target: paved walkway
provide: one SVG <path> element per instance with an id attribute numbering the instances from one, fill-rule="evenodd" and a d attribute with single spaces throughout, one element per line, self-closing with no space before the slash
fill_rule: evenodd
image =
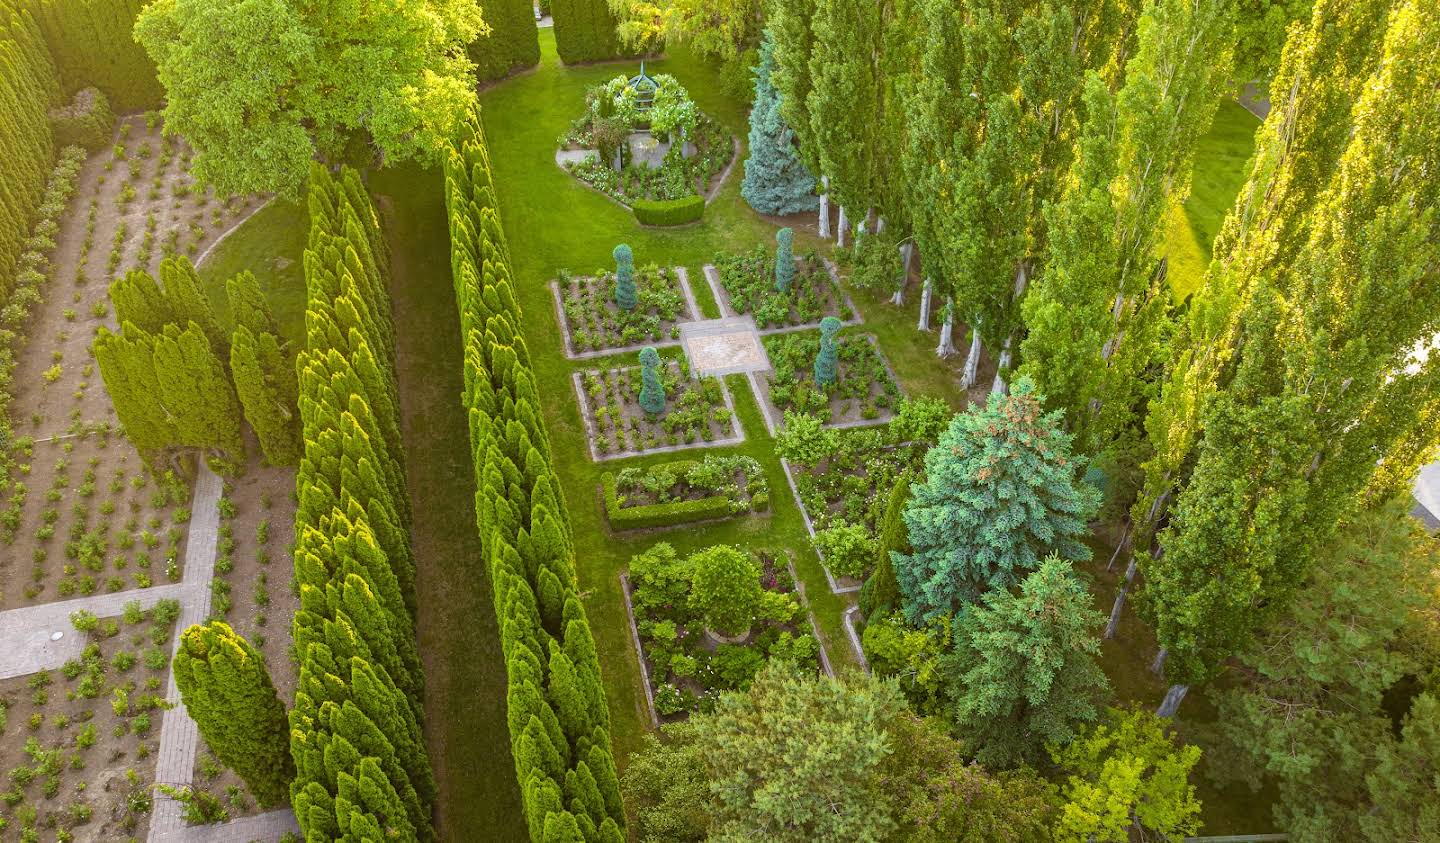
<path id="1" fill-rule="evenodd" d="M 272 843 L 288 832 L 299 835 L 298 824 L 292 811 L 285 809 L 244 817 L 227 823 L 205 826 L 184 826 L 162 833 L 156 833 L 152 818 L 152 830 L 148 839 L 149 843 L 250 843 L 255 840 Z"/>
<path id="2" fill-rule="evenodd" d="M 0 613 L 0 680 L 58 668 L 70 659 L 79 657 L 85 645 L 85 636 L 74 629 L 70 621 L 70 614 L 83 609 L 90 611 L 98 618 L 119 616 L 126 603 L 137 602 L 144 609 L 149 609 L 159 601 L 168 598 L 183 599 L 189 588 L 188 583 L 182 582 L 8 610 Z M 51 640 L 55 633 L 62 635 L 58 640 Z"/>

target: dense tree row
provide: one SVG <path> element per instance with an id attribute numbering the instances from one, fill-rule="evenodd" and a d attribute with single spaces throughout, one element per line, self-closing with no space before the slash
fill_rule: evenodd
<path id="1" fill-rule="evenodd" d="M 551 12 L 558 54 L 564 63 L 573 64 L 611 59 L 631 53 L 622 46 L 617 31 L 617 20 L 612 14 L 606 0 L 551 0 Z"/>
<path id="2" fill-rule="evenodd" d="M 237 394 L 246 418 L 255 432 L 267 461 L 275 465 L 293 465 L 299 462 L 302 449 L 298 400 L 298 387 L 287 344 L 281 337 L 278 326 L 253 274 L 246 271 L 227 281 L 226 286 L 230 309 L 235 325 L 231 338 L 229 363 Z"/>
<path id="3" fill-rule="evenodd" d="M 431 809 L 436 789 L 421 731 L 423 679 L 414 636 L 414 564 L 409 543 L 409 517 L 394 367 L 394 339 L 386 281 L 387 256 L 374 207 L 354 171 L 345 168 L 337 178 L 318 165 L 312 169 L 308 202 L 311 227 L 304 262 L 307 291 L 306 344 L 297 361 L 304 453 L 297 475 L 294 565 L 300 604 L 292 626 L 300 673 L 288 725 L 296 775 L 290 793 L 297 819 L 308 840 L 385 839 L 432 840 Z"/>
<path id="4" fill-rule="evenodd" d="M 27 0 L 48 43 L 62 87 L 69 93 L 87 86 L 95 86 L 105 93 L 117 111 L 122 113 L 160 107 L 164 93 L 157 78 L 155 64 L 135 39 L 133 33 L 136 17 L 149 0 Z"/>
<path id="5" fill-rule="evenodd" d="M 18 258 L 26 248 L 25 242 L 37 206 L 49 175 L 54 153 L 47 113 L 60 96 L 54 65 L 37 24 L 27 10 L 14 4 L 14 0 L 0 0 L 0 158 L 6 163 L 0 170 L 0 301 L 7 299 L 14 288 L 14 272 Z"/>
<path id="6" fill-rule="evenodd" d="M 476 78 L 483 81 L 503 78 L 513 72 L 536 65 L 539 60 L 538 32 L 531 0 L 493 0 L 484 4 L 484 18 L 489 27 L 489 32 L 480 36 L 468 46 L 467 51 L 474 65 Z"/>
<path id="7" fill-rule="evenodd" d="M 569 519 L 552 458 L 535 379 L 521 331 L 521 314 L 513 292 L 508 250 L 499 219 L 482 128 L 475 116 L 445 169 L 454 279 L 465 352 L 465 393 L 476 482 L 477 525 L 493 591 L 507 673 L 507 713 L 513 756 L 531 839 L 537 843 L 569 841 L 623 842 L 625 821 L 609 738 L 610 721 L 592 632 L 578 595 Z"/>

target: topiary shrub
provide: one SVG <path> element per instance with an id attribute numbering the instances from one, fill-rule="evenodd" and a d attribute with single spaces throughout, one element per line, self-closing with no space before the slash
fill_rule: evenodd
<path id="1" fill-rule="evenodd" d="M 820 345 L 814 364 L 814 378 L 816 385 L 823 388 L 835 385 L 837 378 L 837 352 L 835 338 L 842 325 L 840 320 L 832 316 L 827 316 L 820 323 L 821 336 Z"/>
<path id="2" fill-rule="evenodd" d="M 631 206 L 637 221 L 644 225 L 657 226 L 675 226 L 695 222 L 702 218 L 705 208 L 705 200 L 703 196 L 694 195 L 671 200 L 650 200 L 636 199 Z"/>
<path id="3" fill-rule="evenodd" d="M 49 120 L 56 145 L 61 147 L 76 145 L 93 152 L 108 145 L 116 118 L 105 95 L 95 87 L 87 87 L 77 92 L 69 104 L 53 109 L 49 112 Z"/>
<path id="4" fill-rule="evenodd" d="M 707 548 L 689 558 L 693 567 L 690 596 L 691 606 L 704 617 L 707 627 L 720 634 L 730 636 L 742 635 L 748 632 L 761 603 L 763 591 L 759 571 L 753 559 L 746 553 L 734 547 L 721 545 Z"/>
<path id="5" fill-rule="evenodd" d="M 612 255 L 616 262 L 616 281 L 615 300 L 618 307 L 626 312 L 634 309 L 637 303 L 637 294 L 634 276 L 633 254 L 631 248 L 626 244 L 621 243 L 614 248 Z"/>
<path id="6" fill-rule="evenodd" d="M 639 357 L 642 368 L 642 386 L 638 402 L 643 411 L 652 415 L 657 415 L 664 411 L 666 404 L 665 389 L 659 372 L 660 358 L 657 351 L 652 347 L 647 346 L 640 352 Z"/>
<path id="7" fill-rule="evenodd" d="M 775 261 L 775 289 L 782 294 L 788 293 L 795 274 L 795 266 L 793 254 L 793 230 L 787 227 L 779 230 L 776 235 L 777 246 Z"/>

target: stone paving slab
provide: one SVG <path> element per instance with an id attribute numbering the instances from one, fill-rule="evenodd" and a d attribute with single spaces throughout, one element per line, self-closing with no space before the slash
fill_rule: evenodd
<path id="1" fill-rule="evenodd" d="M 152 833 L 149 838 L 150 843 L 249 843 L 256 840 L 265 843 L 276 843 L 287 832 L 299 835 L 299 827 L 292 810 L 284 809 L 245 817 L 225 823 L 206 826 L 186 826 L 158 835 Z"/>
<path id="2" fill-rule="evenodd" d="M 721 376 L 730 374 L 769 371 L 772 367 L 752 318 L 748 316 L 733 317 L 680 324 L 680 341 L 693 369 L 697 374 Z"/>
<path id="3" fill-rule="evenodd" d="M 189 584 L 182 582 L 55 602 L 0 612 L 0 680 L 57 668 L 70 659 L 79 657 L 85 645 L 85 636 L 73 629 L 69 618 L 72 612 L 87 609 L 97 617 L 111 617 L 121 615 L 125 604 L 134 601 L 144 609 L 149 609 L 162 599 L 173 598 L 183 600 Z M 51 641 L 51 635 L 57 631 L 63 635 L 58 641 Z"/>

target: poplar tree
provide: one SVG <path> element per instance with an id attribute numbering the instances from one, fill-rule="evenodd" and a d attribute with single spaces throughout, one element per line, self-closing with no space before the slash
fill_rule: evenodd
<path id="1" fill-rule="evenodd" d="M 263 808 L 287 804 L 295 767 L 287 745 L 288 728 L 284 708 L 259 651 L 223 621 L 212 621 L 191 626 L 182 633 L 174 661 L 174 676 L 188 715 L 194 720 L 207 745 L 221 761 L 237 773 Z"/>
<path id="2" fill-rule="evenodd" d="M 1067 560 L 1086 560 L 1092 555 L 1083 538 L 1100 501 L 1098 491 L 1076 479 L 1078 469 L 1070 452 L 1070 436 L 1059 430 L 1059 413 L 1045 413 L 1029 379 L 1020 379 L 1009 395 L 992 394 L 986 407 L 955 416 L 948 429 L 926 455 L 924 481 L 913 484 L 904 517 L 912 552 L 891 554 L 906 616 L 915 624 L 979 601 L 986 592 L 1007 589 L 1035 569 L 1046 555 L 1054 553 Z"/>
<path id="3" fill-rule="evenodd" d="M 870 158 L 874 145 L 874 113 L 878 105 L 880 85 L 876 73 L 876 60 L 880 47 L 880 6 L 864 0 L 816 0 L 810 24 L 814 38 L 808 64 L 810 83 L 807 106 L 811 134 L 820 172 L 827 177 L 841 209 L 837 236 L 840 246 L 846 244 L 848 211 L 866 209 L 874 193 Z"/>
<path id="4" fill-rule="evenodd" d="M 1100 713 L 1099 703 L 1108 690 L 1108 682 L 1097 661 L 1101 616 L 1092 608 L 1090 595 L 1066 561 L 1052 555 L 1021 581 L 1017 593 L 1000 587 L 987 593 L 981 602 L 959 613 L 954 620 L 954 649 L 942 658 L 955 730 L 983 765 L 1007 767 L 1037 761 L 1047 744 L 1064 745 L 1075 737 L 1082 724 L 1096 720 Z"/>
<path id="5" fill-rule="evenodd" d="M 797 146 L 796 133 L 785 120 L 781 108 L 782 96 L 771 79 L 776 63 L 774 37 L 767 31 L 759 51 L 760 61 L 755 70 L 754 101 L 749 118 L 749 156 L 745 161 L 741 195 L 750 206 L 762 214 L 786 215 L 815 209 L 818 202 L 815 192 L 815 179 L 802 159 Z"/>

